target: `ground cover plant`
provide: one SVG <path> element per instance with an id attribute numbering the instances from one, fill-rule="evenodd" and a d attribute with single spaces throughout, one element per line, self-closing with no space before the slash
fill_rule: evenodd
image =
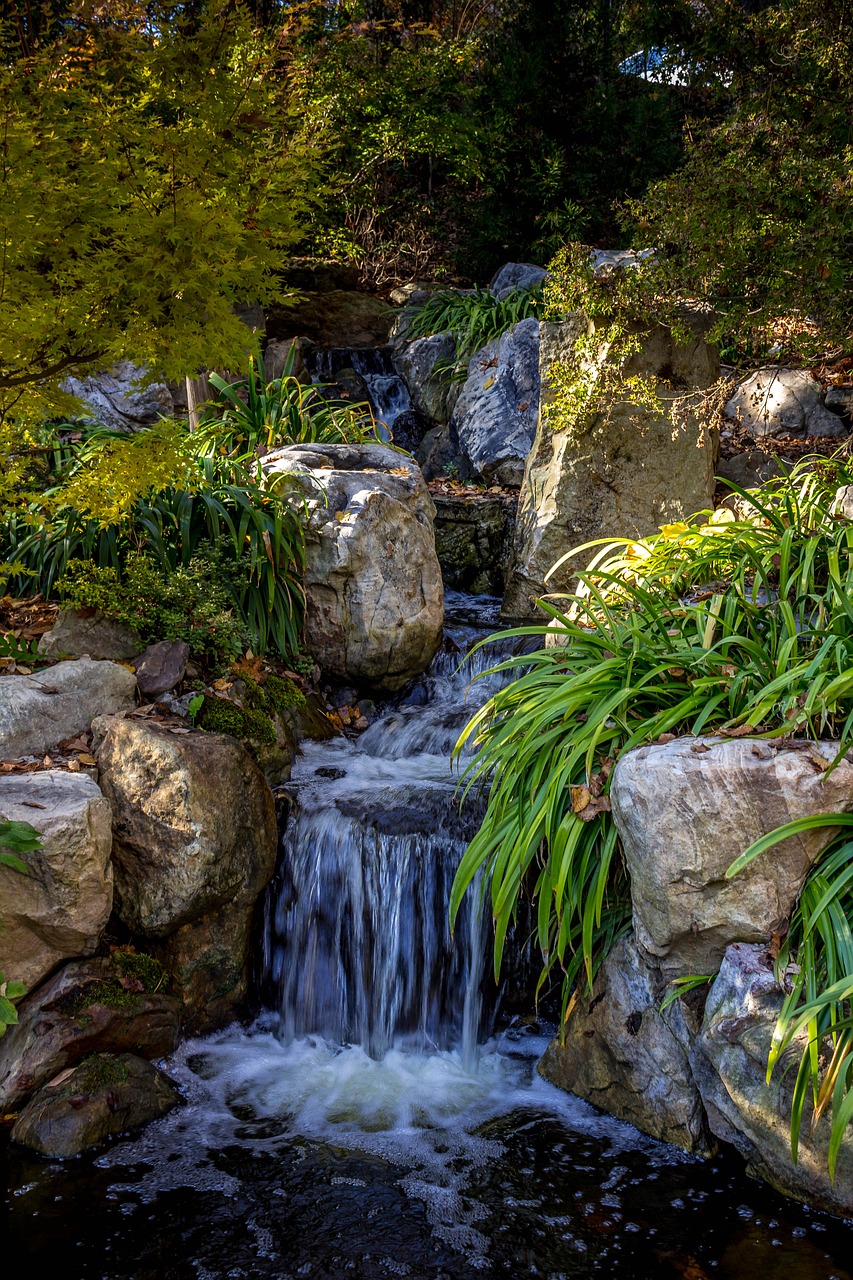
<path id="1" fill-rule="evenodd" d="M 0 529 L 0 555 L 15 570 L 9 574 L 21 594 L 59 595 L 74 608 L 96 608 L 135 627 L 142 639 L 185 639 L 196 657 L 224 665 L 245 649 L 287 657 L 298 653 L 303 604 L 300 580 L 304 554 L 303 509 L 294 501 L 265 487 L 259 461 L 268 450 L 291 443 L 365 441 L 375 431 L 370 407 L 330 401 L 324 386 L 303 386 L 292 375 L 292 353 L 281 377 L 263 384 L 258 357 L 251 358 L 247 377 L 230 382 L 212 373 L 216 393 L 197 432 L 170 418 L 130 435 L 90 424 L 46 431 L 41 465 L 30 476 L 28 505 L 10 510 Z"/>
<path id="2" fill-rule="evenodd" d="M 711 733 L 781 738 L 794 735 L 839 741 L 836 764 L 853 743 L 853 527 L 836 513 L 836 490 L 853 479 L 848 458 L 805 460 L 783 477 L 741 495 L 741 513 L 704 511 L 695 520 L 666 526 L 653 538 L 580 547 L 577 558 L 595 553 L 572 594 L 541 601 L 547 621 L 508 634 L 538 638 L 543 648 L 499 664 L 518 677 L 489 700 L 468 725 L 456 750 L 476 748 L 463 780 L 468 790 L 489 786 L 486 818 L 460 864 L 452 894 L 451 915 L 482 871 L 486 878 L 495 924 L 495 971 L 521 895 L 531 888 L 537 911 L 537 940 L 544 961 L 539 985 L 559 979 L 565 1019 L 578 992 L 591 986 L 599 964 L 631 919 L 628 887 L 608 797 L 611 770 L 619 754 L 667 734 Z M 848 842 L 843 853 L 829 852 L 813 874 L 792 927 L 791 942 L 807 977 L 783 1013 L 779 1037 L 811 1020 L 818 1033 L 840 1034 L 852 1026 L 847 1002 L 853 990 L 853 952 L 847 887 L 853 879 Z M 837 1122 L 846 1124 L 853 1110 L 846 1091 L 853 1057 L 847 1039 L 834 1071 Z M 803 1079 L 820 1088 L 812 1047 Z"/>

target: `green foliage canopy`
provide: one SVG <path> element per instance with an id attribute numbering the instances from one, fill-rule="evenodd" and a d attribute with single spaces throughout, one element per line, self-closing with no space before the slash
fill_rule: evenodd
<path id="1" fill-rule="evenodd" d="M 171 378 L 236 361 L 248 346 L 248 333 L 235 313 L 235 304 L 262 300 L 274 292 L 274 270 L 296 242 L 318 184 L 319 133 L 296 109 L 293 78 L 281 32 L 256 30 L 242 8 L 216 0 L 201 9 L 166 6 L 115 11 L 110 6 L 64 27 L 57 40 L 0 66 L 0 412 L 29 421 L 69 407 L 58 388 L 69 372 L 98 369 L 127 357 Z"/>

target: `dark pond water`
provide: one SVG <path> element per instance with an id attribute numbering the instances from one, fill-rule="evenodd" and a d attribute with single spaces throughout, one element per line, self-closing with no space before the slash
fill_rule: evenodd
<path id="1" fill-rule="evenodd" d="M 850 1280 L 853 1244 L 852 1226 L 784 1199 L 744 1174 L 735 1156 L 703 1163 L 650 1140 L 552 1088 L 533 1074 L 539 1039 L 503 1037 L 499 1052 L 485 1052 L 472 1073 L 457 1055 L 392 1050 L 381 1062 L 313 1040 L 285 1047 L 260 1027 L 252 1034 L 235 1031 L 190 1046 L 172 1065 L 188 1104 L 132 1141 L 67 1163 L 46 1162 L 7 1146 L 0 1157 L 6 1192 L 2 1223 L 3 1275 L 49 1274 L 91 1280 L 239 1280 L 244 1277 L 419 1278 L 611 1276 L 616 1280 L 721 1277 L 731 1280 Z"/>

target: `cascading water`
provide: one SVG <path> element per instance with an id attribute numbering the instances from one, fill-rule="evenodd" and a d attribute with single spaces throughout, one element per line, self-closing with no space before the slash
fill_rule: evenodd
<path id="1" fill-rule="evenodd" d="M 357 743 L 308 744 L 294 771 L 280 874 L 268 901 L 264 955 L 268 995 L 280 1018 L 280 1034 L 287 1043 L 311 1033 L 360 1048 L 377 1059 L 401 1041 L 415 1051 L 460 1048 L 465 1066 L 474 1066 L 481 1025 L 481 986 L 486 945 L 479 906 L 472 894 L 464 904 L 451 939 L 447 914 L 452 879 L 481 814 L 474 800 L 460 813 L 449 756 L 463 724 L 495 685 L 495 677 L 471 683 L 496 661 L 495 645 L 464 659 L 475 630 L 450 626 L 447 644 L 416 693 L 416 703 L 389 712 L 364 733 Z"/>
<path id="2" fill-rule="evenodd" d="M 293 774 L 280 870 L 267 906 L 263 994 L 267 1008 L 255 1024 L 185 1044 L 167 1065 L 187 1104 L 130 1140 L 67 1167 L 0 1146 L 10 1187 L 3 1227 L 3 1260 L 84 1280 L 387 1280 L 468 1280 L 480 1274 L 514 1280 L 521 1273 L 557 1280 L 604 1275 L 613 1280 L 683 1277 L 753 1280 L 756 1275 L 796 1276 L 798 1280 L 849 1280 L 850 1228 L 788 1201 L 746 1178 L 730 1157 L 703 1163 L 637 1133 L 538 1079 L 534 1066 L 547 1041 L 522 1019 L 481 1043 L 492 1022 L 484 962 L 490 940 L 477 912 L 467 907 L 452 941 L 447 928 L 447 892 L 459 856 L 478 817 L 476 807 L 459 811 L 448 757 L 459 730 L 497 678 L 468 685 L 498 655 L 481 650 L 461 673 L 460 657 L 497 619 L 480 598 L 480 628 L 467 625 L 471 602 L 450 598 L 449 643 L 424 680 L 357 740 L 308 745 Z"/>
<path id="3" fill-rule="evenodd" d="M 316 382 L 333 383 L 343 370 L 352 369 L 364 381 L 377 422 L 383 423 L 392 433 L 397 417 L 411 410 L 412 406 L 408 388 L 395 369 L 390 347 L 368 349 L 346 348 L 318 348 L 312 352 L 309 366 L 312 377 Z"/>

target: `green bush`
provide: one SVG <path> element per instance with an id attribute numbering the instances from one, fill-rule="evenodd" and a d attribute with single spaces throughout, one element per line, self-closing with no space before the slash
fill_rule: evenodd
<path id="1" fill-rule="evenodd" d="M 122 578 L 111 566 L 100 567 L 91 560 L 71 560 L 57 587 L 64 604 L 73 608 L 92 608 L 134 627 L 145 644 L 160 640 L 184 640 L 189 646 L 191 655 L 198 660 L 219 666 L 230 661 L 244 651 L 249 642 L 248 629 L 236 613 L 233 597 L 217 577 L 222 564 L 216 555 L 198 555 L 185 567 L 179 567 L 168 576 L 162 573 L 149 554 L 133 553 L 127 557 Z"/>
<path id="2" fill-rule="evenodd" d="M 179 476 L 170 472 L 172 483 L 146 485 L 146 453 L 159 449 L 163 425 L 137 434 L 135 446 L 126 458 L 124 496 L 112 486 L 106 508 L 98 508 L 99 476 L 109 474 L 116 445 L 124 446 L 127 437 L 100 429 L 83 429 L 75 439 L 58 444 L 44 494 L 25 509 L 10 512 L 0 527 L 0 559 L 24 565 L 23 575 L 12 583 L 19 592 L 51 595 L 74 561 L 90 561 L 100 569 L 111 568 L 123 582 L 131 556 L 142 552 L 166 581 L 181 572 L 196 575 L 190 564 L 207 559 L 255 653 L 276 652 L 283 656 L 298 651 L 304 599 L 300 581 L 305 549 L 302 513 L 292 502 L 264 488 L 256 459 L 234 457 L 216 450 L 212 434 L 197 439 L 182 426 L 183 440 L 180 450 L 171 434 Z M 69 494 L 83 506 L 69 504 Z"/>
<path id="3" fill-rule="evenodd" d="M 833 512 L 836 487 L 853 481 L 850 461 L 836 458 L 799 464 L 790 474 L 750 492 L 751 514 L 742 520 L 709 511 L 642 541 L 587 545 L 576 554 L 598 550 L 573 595 L 541 602 L 549 622 L 507 633 L 559 642 L 503 663 L 499 669 L 520 671 L 517 679 L 492 697 L 467 726 L 456 752 L 469 742 L 477 749 L 465 775 L 467 788 L 490 787 L 485 821 L 463 858 L 452 890 L 452 916 L 481 870 L 488 881 L 496 926 L 495 965 L 497 971 L 519 896 L 534 877 L 543 981 L 560 974 L 565 1010 L 579 980 L 591 985 L 598 965 L 630 917 L 628 886 L 608 799 L 610 772 L 619 754 L 669 733 L 720 732 L 779 738 L 793 733 L 840 740 L 839 760 L 853 742 L 853 527 Z"/>

